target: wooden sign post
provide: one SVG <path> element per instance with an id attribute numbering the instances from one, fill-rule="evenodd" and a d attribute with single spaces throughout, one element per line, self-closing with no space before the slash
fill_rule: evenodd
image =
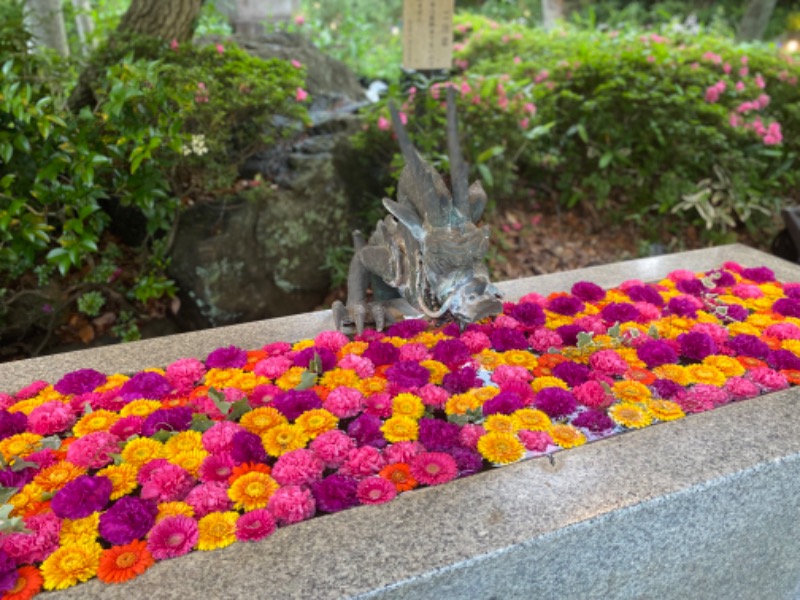
<path id="1" fill-rule="evenodd" d="M 450 69 L 452 61 L 454 0 L 404 0 L 403 23 L 403 67 L 408 70 L 427 70 Z"/>

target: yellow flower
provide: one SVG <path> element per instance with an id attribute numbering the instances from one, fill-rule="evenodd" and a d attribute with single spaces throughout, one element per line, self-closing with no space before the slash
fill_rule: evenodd
<path id="1" fill-rule="evenodd" d="M 239 517 L 237 512 L 230 511 L 222 513 L 218 512 L 213 512 L 201 518 L 198 524 L 199 534 L 199 539 L 196 548 L 204 551 L 222 548 L 230 545 L 236 541 L 236 523 Z"/>
<path id="2" fill-rule="evenodd" d="M 561 315 L 560 314 L 545 310 L 546 320 L 545 326 L 549 329 L 554 330 L 560 327 L 568 325 L 572 323 L 572 318 Z"/>
<path id="3" fill-rule="evenodd" d="M 40 449 L 43 437 L 39 435 L 31 433 L 19 433 L 0 441 L 0 452 L 7 464 L 11 461 L 13 457 L 24 458 Z"/>
<path id="4" fill-rule="evenodd" d="M 424 345 L 428 348 L 431 348 L 436 345 L 439 341 L 445 337 L 442 333 L 435 333 L 428 331 L 423 331 L 410 340 L 408 341 L 415 343 L 420 343 Z"/>
<path id="5" fill-rule="evenodd" d="M 289 390 L 294 389 L 300 384 L 302 376 L 306 369 L 299 367 L 291 367 L 282 374 L 279 378 L 275 380 L 275 385 L 286 391 Z"/>
<path id="6" fill-rule="evenodd" d="M 724 373 L 715 367 L 707 364 L 694 364 L 686 367 L 687 372 L 694 383 L 714 385 L 720 387 L 725 385 L 727 378 Z"/>
<path id="7" fill-rule="evenodd" d="M 108 391 L 113 390 L 122 386 L 129 378 L 128 376 L 121 374 L 117 373 L 117 374 L 110 375 L 105 383 L 94 390 L 97 392 L 104 392 Z"/>
<path id="8" fill-rule="evenodd" d="M 170 462 L 183 468 L 191 474 L 191 475 L 196 477 L 203 462 L 209 453 L 202 449 L 193 449 L 195 450 L 184 451 L 171 455 L 167 452 L 167 458 Z"/>
<path id="9" fill-rule="evenodd" d="M 187 503 L 180 501 L 174 501 L 158 504 L 158 512 L 156 516 L 156 522 L 158 522 L 169 516 L 174 516 L 181 515 L 194 518 L 195 514 L 193 507 Z"/>
<path id="10" fill-rule="evenodd" d="M 727 377 L 741 376 L 745 373 L 745 369 L 740 362 L 728 356 L 720 355 L 711 355 L 704 358 L 702 362 L 704 364 L 714 367 L 720 371 Z"/>
<path id="11" fill-rule="evenodd" d="M 433 360 L 425 360 L 420 362 L 420 365 L 428 369 L 431 375 L 430 382 L 437 385 L 441 384 L 445 375 L 449 373 L 449 369 L 441 362 Z"/>
<path id="12" fill-rule="evenodd" d="M 685 367 L 675 364 L 665 364 L 654 368 L 653 372 L 657 377 L 670 380 L 684 387 L 691 383 L 691 378 Z"/>
<path id="13" fill-rule="evenodd" d="M 393 416 L 406 416 L 415 419 L 421 418 L 425 412 L 425 407 L 420 397 L 409 393 L 401 393 L 394 397 L 392 401 L 392 412 Z"/>
<path id="14" fill-rule="evenodd" d="M 324 409 L 313 409 L 305 412 L 296 419 L 295 424 L 301 427 L 306 434 L 310 439 L 314 439 L 325 432 L 336 428 L 339 420 L 335 415 Z"/>
<path id="15" fill-rule="evenodd" d="M 67 483 L 86 473 L 86 469 L 75 465 L 67 461 L 60 461 L 42 470 L 34 477 L 33 482 L 39 486 L 46 492 L 52 493 L 60 489 Z"/>
<path id="16" fill-rule="evenodd" d="M 481 455 L 487 460 L 495 464 L 508 464 L 519 460 L 525 455 L 525 447 L 514 434 L 503 432 L 488 432 L 479 438 L 477 448 Z"/>
<path id="17" fill-rule="evenodd" d="M 702 323 L 707 323 L 718 324 L 719 320 L 715 314 L 711 313 L 701 310 L 699 310 L 697 314 L 697 319 L 696 317 L 697 322 Z"/>
<path id="18" fill-rule="evenodd" d="M 234 503 L 234 508 L 243 510 L 248 512 L 258 508 L 265 508 L 270 498 L 277 490 L 281 486 L 269 475 L 259 471 L 251 471 L 235 479 L 228 489 L 228 496 Z"/>
<path id="19" fill-rule="evenodd" d="M 15 511 L 11 514 L 15 516 L 24 512 L 30 503 L 39 502 L 42 498 L 44 491 L 36 484 L 32 482 L 22 487 L 19 491 L 10 498 L 7 503 L 15 507 Z"/>
<path id="20" fill-rule="evenodd" d="M 537 366 L 538 362 L 537 358 L 530 352 L 521 350 L 511 350 L 503 353 L 503 360 L 505 364 L 509 365 L 522 367 L 529 370 L 533 370 Z"/>
<path id="21" fill-rule="evenodd" d="M 505 363 L 504 355 L 489 349 L 485 349 L 476 355 L 477 360 L 484 369 L 493 370 L 497 367 Z"/>
<path id="22" fill-rule="evenodd" d="M 684 417 L 685 415 L 681 407 L 676 403 L 671 401 L 659 399 L 651 399 L 646 402 L 646 406 L 650 413 L 656 418 L 661 421 L 672 421 Z"/>
<path id="23" fill-rule="evenodd" d="M 569 387 L 567 383 L 561 379 L 553 376 L 535 377 L 531 384 L 532 388 L 535 392 L 538 392 L 545 388 L 556 387 L 567 390 Z"/>
<path id="24" fill-rule="evenodd" d="M 165 453 L 163 444 L 155 440 L 148 438 L 140 438 L 129 441 L 126 445 L 121 454 L 124 461 L 133 465 L 140 467 L 152 460 L 165 457 Z"/>
<path id="25" fill-rule="evenodd" d="M 272 428 L 261 436 L 262 443 L 266 451 L 270 456 L 277 457 L 293 450 L 304 448 L 310 438 L 300 426 L 284 424 Z"/>
<path id="26" fill-rule="evenodd" d="M 48 401 L 38 396 L 36 397 L 20 401 L 16 403 L 8 409 L 8 412 L 13 413 L 22 413 L 28 415 L 36 408 L 47 402 Z"/>
<path id="27" fill-rule="evenodd" d="M 781 348 L 787 350 L 788 350 L 796 355 L 800 356 L 800 340 L 786 339 L 781 342 Z M 733 361 L 736 362 L 738 365 L 738 361 Z"/>
<path id="28" fill-rule="evenodd" d="M 500 393 L 500 389 L 492 386 L 487 386 L 479 388 L 472 388 L 467 393 L 476 399 L 478 406 L 482 406 L 485 402 Z"/>
<path id="29" fill-rule="evenodd" d="M 478 409 L 481 405 L 475 395 L 468 393 L 464 393 L 460 394 L 455 394 L 448 399 L 445 405 L 445 413 L 448 415 L 465 415 L 468 411 Z"/>
<path id="30" fill-rule="evenodd" d="M 88 546 L 95 543 L 99 534 L 98 530 L 100 514 L 97 511 L 89 516 L 81 519 L 72 520 L 68 519 L 64 519 L 61 524 L 59 538 L 61 546 L 78 545 Z"/>
<path id="31" fill-rule="evenodd" d="M 89 579 L 95 576 L 97 572 L 103 547 L 96 543 L 91 544 L 71 545 L 58 548 L 42 563 L 40 570 L 44 580 L 44 589 L 49 590 L 62 590 Z"/>
<path id="32" fill-rule="evenodd" d="M 286 417 L 279 411 L 272 407 L 259 407 L 244 414 L 240 420 L 240 424 L 248 431 L 260 435 L 279 425 L 284 425 L 288 424 Z"/>
<path id="33" fill-rule="evenodd" d="M 397 348 L 400 348 L 409 342 L 406 339 L 394 336 L 390 337 L 381 338 L 381 342 L 385 343 L 389 343 Z"/>
<path id="34" fill-rule="evenodd" d="M 586 438 L 583 433 L 572 425 L 562 424 L 555 424 L 549 432 L 554 443 L 563 448 L 571 448 L 586 444 Z"/>
<path id="35" fill-rule="evenodd" d="M 321 378 L 320 383 L 321 386 L 326 387 L 332 390 L 338 387 L 356 387 L 360 379 L 358 375 L 354 370 L 336 368 L 324 373 Z"/>
<path id="36" fill-rule="evenodd" d="M 645 368 L 646 364 L 638 358 L 636 348 L 631 348 L 624 347 L 616 349 L 617 353 L 632 367 Z"/>
<path id="37" fill-rule="evenodd" d="M 419 431 L 419 426 L 417 421 L 410 417 L 401 415 L 391 417 L 385 421 L 381 428 L 385 438 L 390 442 L 412 441 L 417 440 Z"/>
<path id="38" fill-rule="evenodd" d="M 749 315 L 745 322 L 761 330 L 765 329 L 776 322 L 776 319 L 772 316 L 768 314 L 758 313 L 754 313 Z"/>
<path id="39" fill-rule="evenodd" d="M 233 378 L 233 386 L 247 393 L 249 393 L 253 391 L 257 385 L 264 383 L 264 378 L 259 377 L 251 372 L 241 372 Z M 268 378 L 265 382 L 269 382 Z"/>
<path id="40" fill-rule="evenodd" d="M 237 375 L 243 372 L 239 369 L 233 369 L 212 368 L 206 372 L 204 380 L 205 385 L 218 389 L 226 387 L 233 387 L 233 381 Z"/>
<path id="41" fill-rule="evenodd" d="M 761 332 L 759 329 L 745 322 L 735 322 L 727 325 L 728 332 L 733 336 L 743 334 L 758 336 L 760 336 Z"/>
<path id="42" fill-rule="evenodd" d="M 773 300 L 784 296 L 782 288 L 780 286 L 773 283 L 765 283 L 757 286 L 767 297 Z"/>
<path id="43" fill-rule="evenodd" d="M 519 428 L 516 421 L 511 416 L 502 414 L 493 414 L 487 417 L 483 425 L 487 432 L 515 433 Z"/>
<path id="44" fill-rule="evenodd" d="M 131 402 L 124 406 L 120 411 L 121 417 L 136 416 L 145 418 L 162 407 L 162 402 L 155 400 L 138 399 Z"/>
<path id="45" fill-rule="evenodd" d="M 85 415 L 74 425 L 73 430 L 76 437 L 82 437 L 90 433 L 100 431 L 108 431 L 115 422 L 121 418 L 119 414 L 106 410 L 98 410 Z"/>
<path id="46" fill-rule="evenodd" d="M 774 299 L 766 296 L 765 297 L 754 299 L 749 300 L 749 306 L 757 311 L 766 311 L 770 310 L 774 302 Z"/>
<path id="47" fill-rule="evenodd" d="M 137 476 L 139 469 L 136 465 L 128 463 L 123 463 L 119 465 L 110 465 L 97 472 L 97 475 L 107 477 L 112 483 L 112 489 L 111 500 L 115 500 L 132 492 L 138 485 Z"/>
<path id="48" fill-rule="evenodd" d="M 373 394 L 384 392 L 388 386 L 387 380 L 381 377 L 371 377 L 359 381 L 354 387 L 360 391 L 366 398 Z"/>
<path id="49" fill-rule="evenodd" d="M 648 411 L 639 404 L 629 403 L 618 403 L 609 408 L 608 413 L 614 422 L 625 427 L 632 428 L 640 428 L 648 426 L 652 423 L 652 417 Z"/>
<path id="50" fill-rule="evenodd" d="M 164 446 L 166 454 L 175 454 L 183 452 L 188 452 L 197 450 L 204 451 L 202 443 L 202 433 L 190 430 L 175 434 L 166 441 Z"/>
<path id="51" fill-rule="evenodd" d="M 521 429 L 533 431 L 549 431 L 552 427 L 552 423 L 548 415 L 542 411 L 537 409 L 521 409 L 516 411 L 511 415 L 517 425 L 517 429 Z"/>
<path id="52" fill-rule="evenodd" d="M 314 346 L 314 340 L 302 340 L 295 343 L 292 347 L 292 351 L 299 352 L 305 349 L 310 348 Z"/>
<path id="53" fill-rule="evenodd" d="M 369 344 L 363 341 L 353 341 L 344 345 L 340 351 L 340 356 L 346 356 L 347 354 L 360 355 L 368 348 Z"/>

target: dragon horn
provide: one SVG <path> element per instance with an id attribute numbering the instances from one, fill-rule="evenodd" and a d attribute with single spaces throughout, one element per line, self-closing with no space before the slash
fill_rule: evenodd
<path id="1" fill-rule="evenodd" d="M 447 128 L 448 148 L 451 176 L 451 183 L 455 208 L 464 217 L 469 218 L 470 212 L 468 194 L 468 168 L 463 158 L 459 141 L 456 112 L 456 106 L 454 85 L 449 85 L 447 91 Z"/>
<path id="2" fill-rule="evenodd" d="M 407 165 L 409 165 L 414 181 L 424 182 L 424 184 L 427 206 L 436 206 L 436 201 L 433 183 L 430 179 L 430 175 L 427 171 L 416 149 L 410 139 L 403 125 L 398 112 L 394 103 L 390 100 L 388 104 L 392 120 L 394 130 L 403 156 Z"/>

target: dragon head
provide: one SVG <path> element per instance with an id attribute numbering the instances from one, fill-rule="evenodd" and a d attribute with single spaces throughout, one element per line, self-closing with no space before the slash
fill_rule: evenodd
<path id="1" fill-rule="evenodd" d="M 458 322 L 463 325 L 476 322 L 502 312 L 502 292 L 490 282 L 487 274 L 481 273 L 479 268 L 477 272 L 473 271 L 462 273 L 462 277 L 455 281 L 449 282 L 447 291 L 440 289 L 440 298 L 443 297 L 442 308 Z"/>

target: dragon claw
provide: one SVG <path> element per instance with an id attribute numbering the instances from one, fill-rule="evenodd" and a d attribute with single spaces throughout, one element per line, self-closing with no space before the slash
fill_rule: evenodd
<path id="1" fill-rule="evenodd" d="M 346 305 L 339 301 L 335 301 L 332 306 L 332 310 L 335 328 L 338 332 L 348 327 L 354 327 L 358 334 L 363 333 L 366 324 L 374 324 L 377 331 L 382 331 L 386 323 L 386 310 L 383 304 L 378 302 L 372 303 L 360 302 Z"/>

